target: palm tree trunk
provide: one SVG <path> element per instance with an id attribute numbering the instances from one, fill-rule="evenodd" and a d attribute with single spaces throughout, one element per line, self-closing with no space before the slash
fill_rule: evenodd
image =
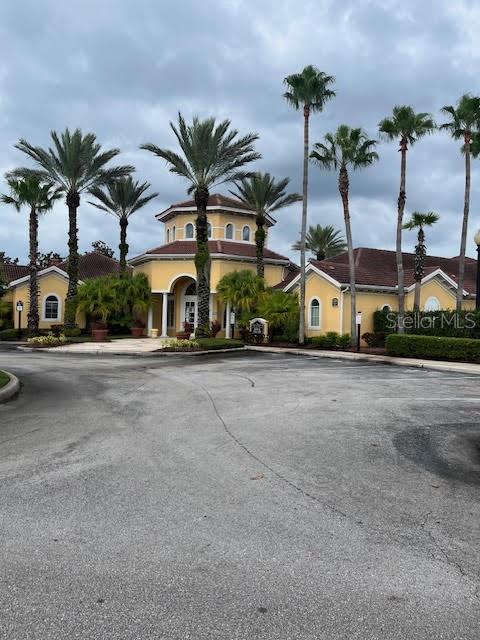
<path id="1" fill-rule="evenodd" d="M 197 326 L 196 333 L 197 337 L 208 337 L 210 334 L 210 274 L 211 262 L 208 245 L 208 231 L 207 208 L 209 193 L 207 188 L 195 190 L 195 202 L 197 207 L 196 230 L 196 247 L 195 262 L 197 278 L 197 303 L 198 307 L 197 316 Z"/>
<path id="2" fill-rule="evenodd" d="M 119 271 L 120 277 L 124 277 L 126 275 L 127 271 L 126 257 L 127 257 L 129 246 L 126 241 L 127 239 L 127 233 L 128 219 L 125 217 L 121 217 L 119 223 L 120 221 L 120 233 L 119 256 Z"/>
<path id="3" fill-rule="evenodd" d="M 309 145 L 309 124 L 310 106 L 304 105 L 304 149 L 303 172 L 303 191 L 302 212 L 300 242 L 300 265 L 301 269 L 300 282 L 300 296 L 299 303 L 300 307 L 299 326 L 299 344 L 302 345 L 305 343 L 305 311 L 306 267 L 306 247 L 307 215 L 308 193 L 308 167 Z"/>
<path id="4" fill-rule="evenodd" d="M 33 205 L 30 210 L 29 223 L 29 271 L 30 275 L 29 294 L 28 333 L 30 337 L 38 335 L 39 323 L 38 298 L 38 281 L 37 277 L 38 263 L 38 217 L 36 209 Z"/>
<path id="5" fill-rule="evenodd" d="M 257 227 L 255 234 L 256 251 L 257 269 L 257 275 L 262 278 L 264 278 L 264 251 L 265 239 L 266 235 L 264 227 L 264 219 L 262 215 L 257 215 L 256 219 L 256 223 Z"/>
<path id="6" fill-rule="evenodd" d="M 465 183 L 464 206 L 459 260 L 458 283 L 456 302 L 456 310 L 458 314 L 462 310 L 464 282 L 466 245 L 468 228 L 469 209 L 470 199 L 470 175 L 471 171 L 470 164 L 470 151 L 471 135 L 468 130 L 464 135 L 465 163 Z"/>
<path id="7" fill-rule="evenodd" d="M 400 142 L 401 160 L 401 164 L 400 187 L 398 201 L 398 210 L 396 236 L 396 258 L 397 272 L 398 294 L 398 332 L 402 334 L 404 330 L 405 303 L 403 262 L 402 249 L 402 238 L 403 220 L 406 198 L 406 170 L 407 144 L 407 140 L 403 138 Z"/>
<path id="8" fill-rule="evenodd" d="M 413 305 L 414 312 L 419 312 L 420 306 L 421 283 L 424 272 L 424 244 L 425 236 L 422 227 L 420 227 L 418 232 L 416 249 L 415 268 L 414 277 L 415 281 L 414 296 L 414 307 Z"/>
<path id="9" fill-rule="evenodd" d="M 355 265 L 349 208 L 349 181 L 347 169 L 345 163 L 342 163 L 339 174 L 339 189 L 342 201 L 343 207 L 346 234 L 349 265 L 350 289 L 351 309 L 351 343 L 353 347 L 356 343 L 356 335 L 357 331 L 356 320 L 356 293 L 355 270 Z"/>
<path id="10" fill-rule="evenodd" d="M 64 323 L 66 328 L 74 328 L 76 324 L 76 309 L 77 303 L 76 299 L 77 293 L 79 274 L 78 240 L 77 217 L 77 212 L 80 202 L 80 197 L 78 192 L 74 191 L 69 191 L 66 198 L 68 209 L 69 218 L 68 241 L 69 253 L 67 271 L 69 280 L 66 300 L 65 304 Z"/>

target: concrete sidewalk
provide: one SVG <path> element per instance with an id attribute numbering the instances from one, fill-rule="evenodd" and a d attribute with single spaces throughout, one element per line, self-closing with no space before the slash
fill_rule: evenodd
<path id="1" fill-rule="evenodd" d="M 73 343 L 58 347 L 46 348 L 41 348 L 41 352 L 84 354 L 100 355 L 104 354 L 121 355 L 140 355 L 156 351 L 165 347 L 166 338 L 126 338 L 124 339 L 114 340 L 107 342 L 85 342 Z"/>
<path id="2" fill-rule="evenodd" d="M 480 375 L 480 365 L 476 364 L 456 362 L 428 360 L 387 356 L 349 352 L 334 351 L 294 348 L 286 348 L 248 345 L 246 349 L 257 351 L 273 353 L 283 353 L 313 357 L 329 358 L 356 361 L 363 361 L 409 367 L 423 368 L 449 372 L 455 372 L 473 375 Z"/>

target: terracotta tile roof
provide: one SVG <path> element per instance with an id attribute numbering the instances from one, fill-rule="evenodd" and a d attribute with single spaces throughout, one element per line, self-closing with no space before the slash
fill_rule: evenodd
<path id="1" fill-rule="evenodd" d="M 356 272 L 356 280 L 357 284 L 395 287 L 397 283 L 396 256 L 394 251 L 366 248 L 354 249 Z M 343 253 L 326 261 L 311 261 L 316 267 L 327 273 L 341 283 L 349 283 L 348 253 Z M 434 256 L 427 256 L 425 262 L 425 275 L 440 269 L 456 282 L 458 277 L 458 257 L 449 258 Z M 466 258 L 465 265 L 465 274 L 464 289 L 470 293 L 475 293 L 476 287 L 476 261 L 470 258 Z M 402 253 L 405 273 L 405 285 L 410 286 L 413 282 L 415 253 Z"/>
<path id="2" fill-rule="evenodd" d="M 7 285 L 8 284 L 13 281 L 28 275 L 29 271 L 29 265 L 9 264 L 0 263 L 0 275 Z"/>
<path id="3" fill-rule="evenodd" d="M 255 244 L 237 242 L 220 240 L 211 240 L 208 242 L 210 254 L 221 254 L 233 256 L 252 258 L 256 258 L 256 248 Z M 146 254 L 161 255 L 194 255 L 196 250 L 196 242 L 189 240 L 184 241 L 180 240 L 151 249 L 145 252 Z M 264 255 L 265 259 L 280 260 L 289 262 L 289 258 L 265 248 Z"/>
<path id="4" fill-rule="evenodd" d="M 96 252 L 89 252 L 79 256 L 79 276 L 80 280 L 86 280 L 95 277 L 119 272 L 119 262 L 115 259 Z M 62 270 L 67 271 L 67 262 L 66 260 L 56 265 Z"/>
<path id="5" fill-rule="evenodd" d="M 255 210 L 248 204 L 238 199 L 222 195 L 223 194 L 211 194 L 209 197 L 207 206 L 227 207 L 245 209 L 253 211 Z M 192 207 L 196 206 L 194 199 L 183 201 L 183 202 L 172 204 L 170 208 Z"/>

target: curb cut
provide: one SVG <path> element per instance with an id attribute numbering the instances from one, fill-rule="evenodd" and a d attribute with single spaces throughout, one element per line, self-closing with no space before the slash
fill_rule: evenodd
<path id="1" fill-rule="evenodd" d="M 448 372 L 452 372 L 480 376 L 480 366 L 473 364 L 456 362 L 440 361 L 432 361 L 377 355 L 363 354 L 349 352 L 325 351 L 310 349 L 284 348 L 275 348 L 256 346 L 247 346 L 247 350 L 272 353 L 284 353 L 294 355 L 322 358 L 326 358 L 369 362 L 380 364 L 425 369 Z"/>
<path id="2" fill-rule="evenodd" d="M 14 375 L 7 371 L 4 372 L 10 377 L 10 380 L 7 384 L 0 388 L 0 403 L 4 403 L 12 398 L 17 395 L 20 389 L 20 383 L 18 378 Z"/>

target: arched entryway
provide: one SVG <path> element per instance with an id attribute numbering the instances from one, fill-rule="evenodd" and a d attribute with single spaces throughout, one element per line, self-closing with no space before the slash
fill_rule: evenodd
<path id="1" fill-rule="evenodd" d="M 169 333 L 173 334 L 184 331 L 186 322 L 190 326 L 192 333 L 197 323 L 197 307 L 196 280 L 193 275 L 183 274 L 174 279 L 170 284 L 169 293 L 169 311 L 168 315 L 169 319 Z"/>

